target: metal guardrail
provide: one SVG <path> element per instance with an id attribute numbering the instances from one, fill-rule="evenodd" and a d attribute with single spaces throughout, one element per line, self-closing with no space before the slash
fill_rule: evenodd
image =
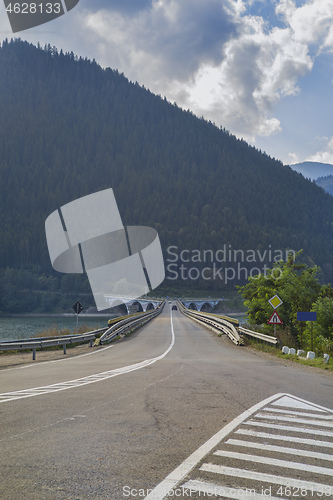
<path id="1" fill-rule="evenodd" d="M 216 329 L 227 335 L 234 344 L 238 345 L 242 345 L 242 340 L 237 331 L 234 325 L 226 320 L 213 315 L 208 313 L 204 313 L 187 309 L 185 307 L 182 303 L 178 302 L 178 306 L 183 314 L 202 323 L 207 324 Z"/>
<path id="2" fill-rule="evenodd" d="M 82 334 L 70 335 L 54 337 L 50 339 L 50 337 L 46 337 L 23 339 L 4 341 L 0 343 L 0 351 L 19 350 L 32 350 L 33 356 L 33 360 L 36 360 L 36 350 L 48 347 L 63 346 L 63 353 L 66 354 L 67 345 L 70 345 L 78 343 L 89 342 L 91 347 L 98 334 L 104 332 L 100 339 L 101 343 L 106 343 L 123 333 L 131 329 L 141 326 L 152 319 L 160 313 L 165 305 L 163 301 L 156 309 L 145 312 L 138 318 L 138 316 L 131 317 L 116 323 L 110 328 L 104 328 Z"/>
<path id="3" fill-rule="evenodd" d="M 226 319 L 228 317 L 221 318 L 210 313 L 204 313 L 187 309 L 181 302 L 178 302 L 178 306 L 182 313 L 200 322 L 208 324 L 214 328 L 224 333 L 231 339 L 234 344 L 238 345 L 242 345 L 243 341 L 239 334 L 240 333 L 246 336 L 257 339 L 270 344 L 276 345 L 279 341 L 274 337 L 257 332 L 241 327 L 236 328 L 235 325 L 230 322 Z"/>
<path id="4" fill-rule="evenodd" d="M 51 338 L 49 337 L 32 337 L 25 339 L 5 340 L 1 342 L 0 343 L 0 348 L 2 345 L 13 344 L 18 344 L 38 342 L 49 340 L 51 340 Z M 61 339 L 64 340 L 74 338 L 78 336 L 79 334 L 71 334 L 62 336 L 61 335 L 52 337 L 52 341 L 53 340 L 57 340 Z M 96 335 L 107 330 L 107 327 L 105 327 L 100 329 L 87 332 L 83 334 L 80 335 L 83 336 L 87 336 L 91 334 L 96 334 Z"/>
<path id="5" fill-rule="evenodd" d="M 97 335 L 103 331 L 104 331 L 108 328 L 104 328 L 83 334 L 71 335 L 53 338 L 45 337 L 33 339 L 18 340 L 10 341 L 5 341 L 0 343 L 0 351 L 17 350 L 32 350 L 33 354 L 33 360 L 37 359 L 36 358 L 36 350 L 39 349 L 48 347 L 61 346 L 63 347 L 63 353 L 66 354 L 67 345 L 70 345 L 78 343 L 88 342 L 89 340 L 91 346 Z"/>
<path id="6" fill-rule="evenodd" d="M 139 318 L 137 315 L 123 320 L 118 322 L 109 328 L 105 332 L 100 338 L 100 344 L 102 345 L 113 340 L 113 339 L 122 334 L 124 334 L 131 330 L 138 328 L 146 323 L 155 317 L 160 314 L 164 306 L 165 302 L 162 302 L 156 309 L 147 311 L 142 313 Z"/>
<path id="7" fill-rule="evenodd" d="M 259 339 L 261 340 L 269 343 L 275 345 L 278 343 L 278 340 L 274 337 L 259 333 L 260 332 L 255 332 L 251 330 L 246 329 L 242 327 L 239 327 L 238 331 L 245 335 L 254 338 Z"/>

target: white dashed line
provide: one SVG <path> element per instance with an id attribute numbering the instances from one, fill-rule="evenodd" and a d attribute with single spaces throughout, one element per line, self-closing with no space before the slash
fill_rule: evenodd
<path id="1" fill-rule="evenodd" d="M 172 318 L 171 314 L 171 328 L 172 340 L 167 350 L 162 354 L 154 358 L 148 359 L 138 363 L 100 373 L 61 383 L 45 386 L 17 391 L 9 392 L 0 394 L 0 403 L 5 402 L 47 394 L 80 387 L 89 384 L 106 380 L 110 378 L 132 372 L 149 366 L 164 358 L 170 351 L 173 347 L 175 342 L 175 337 Z"/>

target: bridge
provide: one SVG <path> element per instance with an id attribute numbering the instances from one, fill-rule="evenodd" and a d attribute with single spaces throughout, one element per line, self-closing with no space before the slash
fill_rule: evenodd
<path id="1" fill-rule="evenodd" d="M 156 309 L 161 302 L 161 300 L 148 298 L 144 299 L 140 298 L 139 299 L 135 298 L 135 299 L 127 297 L 122 297 L 122 298 L 111 296 L 105 296 L 110 305 L 110 308 L 121 305 L 125 305 L 127 310 L 127 315 L 131 312 L 144 312 L 150 310 Z"/>
<path id="2" fill-rule="evenodd" d="M 121 305 L 125 305 L 127 310 L 127 314 L 134 311 L 137 312 L 143 312 L 154 309 L 160 304 L 161 300 L 154 298 L 144 298 L 135 299 L 128 297 L 122 297 L 106 296 L 107 300 L 110 304 L 110 308 Z M 214 306 L 221 302 L 223 298 L 185 298 L 180 300 L 186 308 L 199 311 L 208 311 L 212 310 Z M 135 307 L 137 308 L 135 311 Z"/>
<path id="3" fill-rule="evenodd" d="M 213 299 L 209 298 L 183 298 L 185 299 L 180 299 L 180 303 L 181 301 L 187 309 L 190 309 L 200 311 L 208 311 L 210 310 L 224 299 L 222 298 Z"/>

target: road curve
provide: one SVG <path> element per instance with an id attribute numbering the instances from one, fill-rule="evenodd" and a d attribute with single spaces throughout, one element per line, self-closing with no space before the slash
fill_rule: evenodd
<path id="1" fill-rule="evenodd" d="M 66 500 L 143 498 L 200 447 L 234 419 L 265 399 L 281 393 L 286 393 L 324 407 L 333 408 L 333 376 L 298 366 L 288 366 L 273 358 L 263 357 L 244 348 L 235 346 L 225 337 L 218 338 L 215 334 L 185 317 L 178 311 L 171 311 L 168 303 L 161 315 L 131 336 L 109 347 L 97 350 L 92 355 L 1 371 L 0 376 L 1 446 L 0 499 L 11 500 L 66 499 Z"/>

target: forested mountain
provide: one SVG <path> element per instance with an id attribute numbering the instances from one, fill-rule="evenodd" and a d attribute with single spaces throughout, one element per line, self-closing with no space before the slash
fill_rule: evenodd
<path id="1" fill-rule="evenodd" d="M 88 294 L 89 288 L 77 277 L 61 275 L 52 271 L 46 244 L 44 222 L 48 215 L 63 204 L 90 193 L 112 187 L 125 225 L 145 225 L 157 228 L 165 252 L 170 244 L 183 249 L 220 249 L 226 244 L 238 249 L 304 249 L 304 256 L 322 267 L 330 279 L 333 241 L 333 199 L 320 188 L 280 162 L 264 154 L 211 123 L 177 107 L 111 69 L 103 69 L 93 61 L 62 53 L 49 46 L 42 48 L 17 40 L 2 43 L 0 53 L 0 270 L 2 289 L 0 311 L 12 310 L 19 289 L 72 290 L 76 282 Z M 37 300 L 23 307 L 32 309 L 41 305 Z"/>

